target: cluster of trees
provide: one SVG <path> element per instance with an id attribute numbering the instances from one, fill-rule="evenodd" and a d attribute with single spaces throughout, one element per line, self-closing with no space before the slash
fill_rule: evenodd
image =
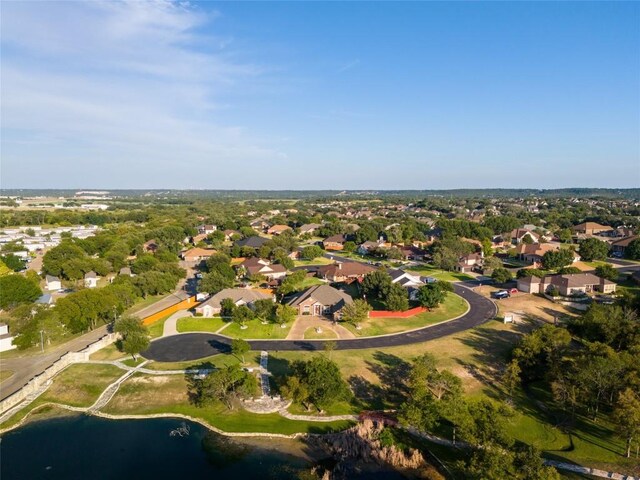
<path id="1" fill-rule="evenodd" d="M 336 402 L 352 399 L 352 394 L 347 384 L 342 377 L 338 366 L 335 362 L 324 356 L 315 356 L 311 359 L 306 361 L 298 360 L 291 365 L 291 373 L 282 384 L 280 389 L 283 396 L 301 404 L 308 410 L 313 406 L 322 411 Z"/>
<path id="2" fill-rule="evenodd" d="M 604 260 L 607 258 L 610 247 L 608 243 L 594 238 L 589 238 L 580 242 L 579 247 L 580 258 L 585 261 L 591 261 Z"/>
<path id="3" fill-rule="evenodd" d="M 118 346 L 121 351 L 131 355 L 134 361 L 136 360 L 136 355 L 146 350 L 149 345 L 148 329 L 143 325 L 142 320 L 134 316 L 126 315 L 119 318 L 115 323 L 113 331 L 122 335 Z"/>
<path id="4" fill-rule="evenodd" d="M 230 288 L 234 285 L 236 277 L 236 273 L 231 265 L 231 258 L 227 255 L 223 253 L 218 253 L 211 256 L 206 260 L 205 265 L 206 272 L 203 276 L 199 283 L 199 290 L 205 292 L 212 294 L 217 293 L 226 288 Z"/>
<path id="5" fill-rule="evenodd" d="M 40 297 L 42 293 L 38 283 L 38 278 L 33 278 L 33 276 L 26 276 L 15 274 L 9 274 L 0 277 L 0 308 L 5 309 L 11 308 L 24 303 L 31 303 Z"/>
<path id="6" fill-rule="evenodd" d="M 254 308 L 252 309 L 245 305 L 237 306 L 232 299 L 226 298 L 221 301 L 221 317 L 230 319 L 244 327 L 247 321 L 257 319 L 264 323 L 278 323 L 282 326 L 292 322 L 295 318 L 297 313 L 296 309 L 288 305 L 275 303 L 269 299 L 261 299 L 254 302 Z"/>
<path id="7" fill-rule="evenodd" d="M 617 424 L 620 435 L 626 439 L 628 457 L 633 444 L 640 446 L 640 398 L 637 393 L 640 389 L 640 324 L 636 310 L 617 305 L 594 305 L 583 315 L 568 321 L 567 329 L 547 325 L 525 336 L 513 352 L 512 360 L 505 372 L 505 385 L 511 390 L 520 383 L 526 386 L 532 382 L 543 382 L 551 392 L 559 408 L 572 420 L 579 414 L 586 415 L 596 422 L 603 411 Z M 571 347 L 571 333 L 583 341 L 580 347 Z"/>
<path id="8" fill-rule="evenodd" d="M 207 406 L 219 401 L 226 405 L 228 409 L 233 409 L 239 401 L 253 397 L 257 392 L 258 385 L 256 377 L 252 374 L 244 370 L 238 365 L 232 365 L 215 370 L 202 378 L 191 376 L 189 382 L 189 396 L 192 402 L 198 406 Z"/>
<path id="9" fill-rule="evenodd" d="M 430 248 L 434 265 L 444 270 L 450 271 L 454 269 L 458 262 L 460 257 L 475 252 L 475 246 L 469 242 L 467 242 L 455 237 L 443 237 L 442 239 L 433 243 Z"/>
<path id="10" fill-rule="evenodd" d="M 396 311 L 406 311 L 409 307 L 408 292 L 403 286 L 397 283 L 392 283 L 392 278 L 388 273 L 382 270 L 377 270 L 366 275 L 362 283 L 363 294 L 366 300 L 380 302 L 387 310 Z"/>
<path id="11" fill-rule="evenodd" d="M 399 417 L 402 423 L 422 431 L 429 432 L 442 423 L 452 426 L 454 442 L 460 439 L 470 446 L 471 452 L 465 459 L 458 462 L 457 466 L 464 478 L 488 480 L 501 480 L 505 478 L 555 480 L 560 478 L 554 468 L 544 466 L 539 452 L 532 447 L 516 445 L 513 436 L 508 433 L 507 422 L 512 413 L 511 409 L 505 405 L 497 404 L 487 399 L 469 400 L 464 397 L 460 379 L 446 369 L 438 369 L 436 360 L 432 355 L 426 354 L 419 357 L 414 361 L 406 383 L 408 393 L 407 400 L 400 406 Z"/>

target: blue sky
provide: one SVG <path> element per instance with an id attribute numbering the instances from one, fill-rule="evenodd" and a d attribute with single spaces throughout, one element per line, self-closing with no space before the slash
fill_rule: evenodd
<path id="1" fill-rule="evenodd" d="M 5 188 L 57 188 L 404 189 L 508 187 L 550 188 L 567 186 L 634 187 L 640 186 L 640 4 L 632 2 L 353 3 L 298 3 L 46 2 L 2 2 L 1 139 L 1 186 Z"/>

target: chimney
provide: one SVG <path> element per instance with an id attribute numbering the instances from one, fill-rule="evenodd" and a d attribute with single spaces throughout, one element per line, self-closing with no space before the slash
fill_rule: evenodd
<path id="1" fill-rule="evenodd" d="M 342 263 L 338 263 L 338 270 L 341 270 L 342 268 Z"/>

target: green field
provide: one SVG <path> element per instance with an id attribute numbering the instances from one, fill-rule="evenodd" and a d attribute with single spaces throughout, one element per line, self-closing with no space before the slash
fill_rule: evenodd
<path id="1" fill-rule="evenodd" d="M 445 271 L 428 265 L 416 267 L 409 267 L 405 270 L 412 272 L 417 273 L 423 276 L 427 276 L 435 278 L 438 280 L 453 282 L 464 281 L 469 280 L 474 278 L 462 273 Z"/>
<path id="2" fill-rule="evenodd" d="M 181 333 L 184 332 L 215 332 L 224 326 L 229 323 L 220 317 L 185 317 L 177 320 L 177 331 Z"/>
<path id="3" fill-rule="evenodd" d="M 312 260 L 296 260 L 295 259 L 294 264 L 296 267 L 301 266 L 309 266 L 322 265 L 326 265 L 334 263 L 333 261 L 325 257 L 319 257 Z"/>
<path id="4" fill-rule="evenodd" d="M 357 330 L 353 325 L 346 323 L 342 324 L 356 335 L 361 337 L 382 335 L 396 333 L 404 331 L 416 329 L 441 322 L 450 319 L 455 318 L 465 313 L 469 308 L 467 302 L 459 296 L 450 292 L 443 303 L 435 309 L 406 318 L 369 318 L 360 325 L 360 330 Z"/>
<path id="5" fill-rule="evenodd" d="M 220 333 L 230 338 L 257 339 L 285 339 L 290 329 L 291 325 L 286 325 L 286 328 L 281 328 L 280 324 L 271 323 L 263 324 L 259 320 L 256 319 L 246 322 L 247 329 L 242 329 L 238 323 L 232 323 Z"/>
<path id="6" fill-rule="evenodd" d="M 317 333 L 313 327 L 307 329 L 304 333 L 304 339 L 336 339 L 337 337 L 336 333 L 331 330 L 327 329 L 323 330 L 321 333 Z"/>

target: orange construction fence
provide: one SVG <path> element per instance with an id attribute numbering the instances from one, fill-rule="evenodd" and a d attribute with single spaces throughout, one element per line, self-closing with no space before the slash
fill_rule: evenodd
<path id="1" fill-rule="evenodd" d="M 170 306 L 143 319 L 143 325 L 149 325 L 155 322 L 168 315 L 176 312 L 182 310 L 186 310 L 193 307 L 197 305 L 196 298 L 195 296 L 187 298 L 187 299 Z"/>
<path id="2" fill-rule="evenodd" d="M 369 312 L 369 318 L 407 318 L 414 315 L 428 311 L 428 309 L 424 307 L 416 307 L 406 311 L 378 311 L 376 310 Z"/>

